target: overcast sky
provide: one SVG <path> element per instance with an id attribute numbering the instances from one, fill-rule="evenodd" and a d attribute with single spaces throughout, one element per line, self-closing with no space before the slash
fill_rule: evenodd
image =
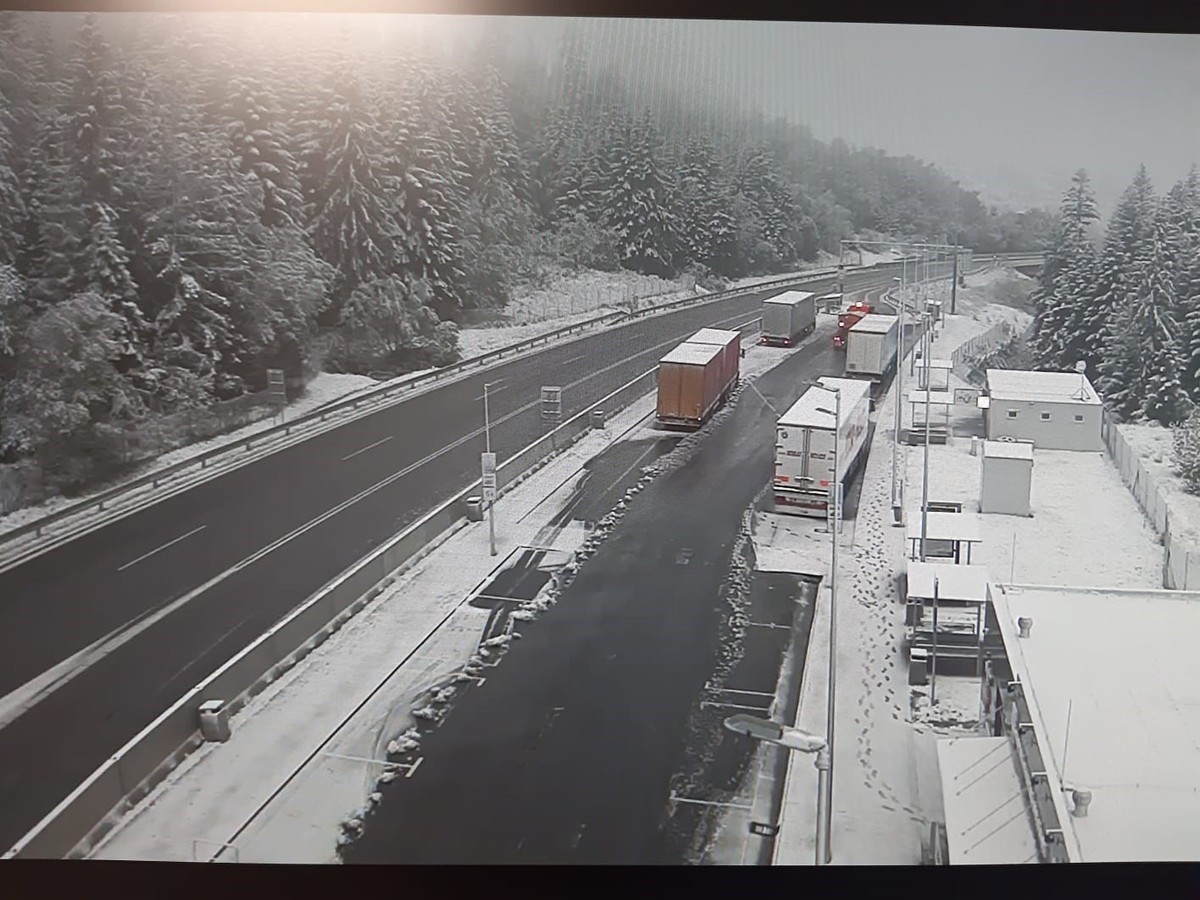
<path id="1" fill-rule="evenodd" d="M 633 75 L 707 90 L 808 125 L 822 139 L 840 137 L 856 145 L 873 145 L 895 154 L 911 154 L 935 162 L 973 187 L 990 180 L 993 188 L 1025 186 L 1057 198 L 1073 170 L 1083 165 L 1093 176 L 1106 211 L 1144 161 L 1158 189 L 1166 189 L 1200 159 L 1200 36 L 930 26 L 585 19 L 578 21 L 591 42 Z M 569 19 L 512 18 L 505 25 L 516 45 L 552 49 Z M 475 31 L 481 18 L 474 23 L 459 22 L 452 31 Z"/>

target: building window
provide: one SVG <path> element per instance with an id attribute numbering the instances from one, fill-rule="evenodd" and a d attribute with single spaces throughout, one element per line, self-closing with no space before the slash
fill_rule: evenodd
<path id="1" fill-rule="evenodd" d="M 1084 423 L 1084 416 L 1081 414 L 1074 414 L 1074 421 L 1077 423 Z"/>
<path id="2" fill-rule="evenodd" d="M 1051 421 L 1051 414 L 1048 412 L 1043 412 L 1039 415 L 1042 421 Z"/>
<path id="3" fill-rule="evenodd" d="M 1018 411 L 1014 409 L 1008 409 L 1007 412 L 1007 418 L 1012 419 L 1017 419 Z"/>

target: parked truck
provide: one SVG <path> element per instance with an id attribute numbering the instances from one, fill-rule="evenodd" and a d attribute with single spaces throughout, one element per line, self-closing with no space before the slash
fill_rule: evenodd
<path id="1" fill-rule="evenodd" d="M 897 316 L 873 314 L 862 317 L 849 331 L 845 361 L 845 377 L 864 378 L 874 382 L 882 382 L 896 362 L 899 337 L 899 320 Z"/>
<path id="2" fill-rule="evenodd" d="M 724 403 L 737 383 L 740 372 L 740 333 L 723 332 L 735 337 L 714 343 L 712 332 L 722 333 L 714 329 L 704 329 L 679 345 L 660 360 L 658 374 L 658 398 L 657 419 L 660 424 L 695 429 L 700 427 L 720 404 Z"/>
<path id="3" fill-rule="evenodd" d="M 848 341 L 848 334 L 855 324 L 868 315 L 872 314 L 874 309 L 872 305 L 862 301 L 857 301 L 849 305 L 846 311 L 839 314 L 837 326 L 833 339 L 833 345 L 835 349 L 845 349 Z"/>
<path id="4" fill-rule="evenodd" d="M 767 345 L 784 346 L 793 346 L 797 339 L 812 332 L 816 322 L 816 298 L 814 292 L 788 291 L 764 300 L 760 342 Z"/>
<path id="5" fill-rule="evenodd" d="M 825 377 L 818 380 L 825 389 L 812 386 L 777 421 L 773 494 L 777 512 L 825 518 L 829 513 L 830 488 L 840 483 L 843 491 L 861 463 L 869 424 L 870 406 L 870 383 L 861 380 Z M 835 406 L 835 398 L 829 388 L 838 388 L 840 395 L 840 410 Z M 840 411 L 840 428 L 835 417 L 835 411 Z"/>
<path id="6" fill-rule="evenodd" d="M 703 328 L 687 339 L 686 343 L 695 344 L 721 346 L 723 350 L 723 381 L 728 384 L 729 391 L 736 386 L 740 377 L 740 361 L 742 353 L 741 343 L 742 335 L 740 331 L 734 331 L 712 328 Z"/>

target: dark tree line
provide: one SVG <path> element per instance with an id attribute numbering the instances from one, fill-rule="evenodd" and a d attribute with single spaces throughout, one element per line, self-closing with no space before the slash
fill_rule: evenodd
<path id="1" fill-rule="evenodd" d="M 299 32 L 281 16 L 267 32 L 240 16 L 32 16 L 0 12 L 0 464 L 32 459 L 48 474 L 75 485 L 112 471 L 124 436 L 163 416 L 264 390 L 267 368 L 280 367 L 296 382 L 319 370 L 406 370 L 449 363 L 457 357 L 457 326 L 470 309 L 503 307 L 515 291 L 558 267 L 632 270 L 672 277 L 684 272 L 725 278 L 787 270 L 852 236 L 953 237 L 983 253 L 1038 247 L 1045 217 L 996 213 L 936 169 L 913 159 L 818 142 L 802 127 L 709 111 L 703 121 L 667 100 L 636 109 L 618 79 L 589 65 L 577 36 L 567 35 L 551 77 L 488 36 L 458 65 L 416 44 L 359 54 L 343 36 Z"/>

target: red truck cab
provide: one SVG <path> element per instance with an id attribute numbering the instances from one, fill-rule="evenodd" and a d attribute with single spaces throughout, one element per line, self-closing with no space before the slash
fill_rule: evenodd
<path id="1" fill-rule="evenodd" d="M 873 313 L 873 305 L 861 301 L 856 301 L 849 306 L 847 310 L 839 315 L 836 331 L 833 338 L 833 345 L 835 349 L 845 349 L 849 330 L 860 320 L 865 316 Z"/>

